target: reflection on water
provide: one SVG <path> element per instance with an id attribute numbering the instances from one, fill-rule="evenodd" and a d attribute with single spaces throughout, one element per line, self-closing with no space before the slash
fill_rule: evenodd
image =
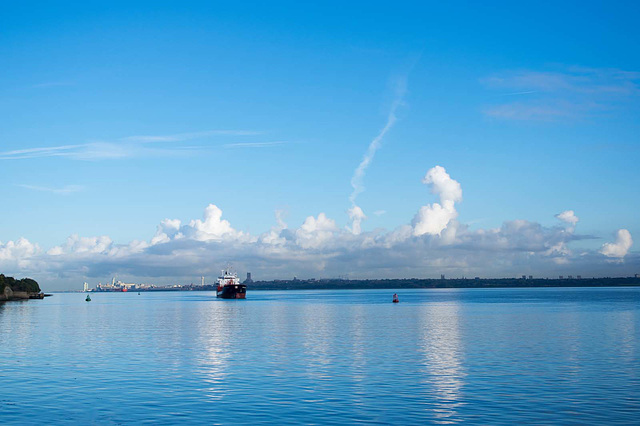
<path id="1" fill-rule="evenodd" d="M 352 377 L 356 385 L 357 393 L 363 393 L 363 389 L 362 385 L 365 378 L 365 369 L 367 365 L 367 358 L 365 350 L 366 340 L 366 321 L 365 310 L 362 305 L 357 305 L 352 308 L 351 317 L 348 324 L 350 325 L 351 363 L 353 371 Z"/>
<path id="2" fill-rule="evenodd" d="M 394 291 L 349 291 L 251 292 L 246 301 L 224 301 L 207 292 L 120 294 L 96 294 L 88 304 L 82 294 L 58 294 L 46 300 L 0 304 L 0 419 L 3 424 L 33 424 L 32 413 L 44 413 L 50 423 L 99 424 L 177 423 L 228 424 L 354 423 L 413 424 L 471 422 L 481 424 L 530 423 L 635 424 L 640 406 L 640 288 L 606 289 L 399 290 L 400 304 L 389 303 Z"/>
<path id="3" fill-rule="evenodd" d="M 336 332 L 335 325 L 330 311 L 335 308 L 329 305 L 312 304 L 301 307 L 301 335 L 303 338 L 302 346 L 303 345 L 306 362 L 306 372 L 311 380 L 325 380 L 330 379 L 333 365 L 331 356 L 334 352 L 333 348 Z"/>
<path id="4" fill-rule="evenodd" d="M 615 334 L 620 336 L 619 349 L 622 357 L 629 362 L 640 359 L 640 349 L 637 341 L 634 341 L 640 333 L 640 322 L 637 313 L 633 311 L 626 311 L 621 313 L 617 316 L 619 324 L 620 332 Z"/>
<path id="5" fill-rule="evenodd" d="M 230 341 L 238 328 L 237 317 L 233 315 L 235 306 L 218 302 L 210 309 L 201 310 L 197 323 L 197 328 L 199 345 L 205 354 L 199 360 L 200 372 L 203 376 L 203 380 L 207 384 L 206 393 L 210 400 L 219 400 L 225 396 L 225 389 L 222 385 L 230 369 L 229 360 L 231 356 L 230 349 Z"/>
<path id="6" fill-rule="evenodd" d="M 458 408 L 464 404 L 461 400 L 461 389 L 464 384 L 465 373 L 463 365 L 463 348 L 460 336 L 459 324 L 460 316 L 460 305 L 456 303 L 444 303 L 440 304 L 430 304 L 421 308 L 420 349 L 423 355 L 423 369 L 422 382 L 433 389 L 434 405 L 433 411 L 439 421 L 447 422 L 456 416 Z"/>

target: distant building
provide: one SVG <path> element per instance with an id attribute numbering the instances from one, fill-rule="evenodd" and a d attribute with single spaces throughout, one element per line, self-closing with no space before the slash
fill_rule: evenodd
<path id="1" fill-rule="evenodd" d="M 581 275 L 577 275 L 576 279 L 577 278 L 578 279 L 582 279 Z"/>
<path id="2" fill-rule="evenodd" d="M 253 283 L 252 276 L 251 272 L 247 272 L 246 281 L 245 279 L 244 284 Z"/>
<path id="3" fill-rule="evenodd" d="M 569 274 L 568 279 L 573 279 L 573 277 L 574 276 L 570 275 Z"/>
<path id="4" fill-rule="evenodd" d="M 96 287 L 96 291 L 124 291 L 133 290 L 137 288 L 137 284 L 133 283 L 125 283 L 113 277 L 111 284 L 107 284 L 103 285 L 100 282 Z"/>
<path id="5" fill-rule="evenodd" d="M 203 275 L 201 278 L 201 286 L 204 286 L 205 284 L 205 278 Z"/>
<path id="6" fill-rule="evenodd" d="M 86 282 L 84 282 L 83 288 L 83 292 L 88 292 L 89 290 L 89 284 Z"/>
<path id="7" fill-rule="evenodd" d="M 529 275 L 528 279 L 531 280 L 533 279 L 533 276 L 531 275 Z"/>
<path id="8" fill-rule="evenodd" d="M 443 280 L 445 280 L 445 275 L 443 274 L 442 273 L 440 279 Z"/>
<path id="9" fill-rule="evenodd" d="M 522 279 L 525 280 L 526 280 L 527 276 L 526 278 L 526 275 L 522 275 Z"/>
<path id="10" fill-rule="evenodd" d="M 560 274 L 559 279 L 563 280 L 561 279 L 564 279 L 564 276 L 561 275 Z"/>

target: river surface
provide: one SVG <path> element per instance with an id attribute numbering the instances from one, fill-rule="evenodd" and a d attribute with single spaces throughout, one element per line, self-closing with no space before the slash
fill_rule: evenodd
<path id="1" fill-rule="evenodd" d="M 394 424 L 456 423 L 502 424 L 525 423 L 637 424 L 640 420 L 640 288 L 532 288 L 528 289 L 445 289 L 399 290 L 400 304 L 390 304 L 393 290 L 319 291 L 250 291 L 246 301 L 218 300 L 210 292 L 96 293 L 88 303 L 84 294 L 58 294 L 40 301 L 0 303 L 0 424 L 217 424 L 294 424 L 342 424 L 356 422 Z"/>

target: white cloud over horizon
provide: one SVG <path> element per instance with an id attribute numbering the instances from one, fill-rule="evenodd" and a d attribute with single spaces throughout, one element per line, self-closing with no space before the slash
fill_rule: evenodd
<path id="1" fill-rule="evenodd" d="M 633 244 L 633 240 L 629 231 L 625 229 L 619 229 L 616 233 L 616 237 L 615 242 L 611 243 L 606 243 L 601 247 L 600 253 L 610 258 L 614 258 L 618 261 L 622 261 L 622 259 L 626 256 L 630 249 Z"/>
<path id="2" fill-rule="evenodd" d="M 322 213 L 307 217 L 299 227 L 291 229 L 284 221 L 281 212 L 276 212 L 276 224 L 268 231 L 255 235 L 234 228 L 217 205 L 211 204 L 206 207 L 202 218 L 183 222 L 177 219 L 164 219 L 146 241 L 132 241 L 127 244 L 117 244 L 108 236 L 84 237 L 72 235 L 62 244 L 46 250 L 24 238 L 0 244 L 0 269 L 4 273 L 61 283 L 104 280 L 113 274 L 137 280 L 185 280 L 202 275 L 214 275 L 222 265 L 230 262 L 242 271 L 252 271 L 256 278 L 320 277 L 346 275 L 356 278 L 435 277 L 442 273 L 452 276 L 517 276 L 524 274 L 551 276 L 568 270 L 576 274 L 611 275 L 620 268 L 632 268 L 640 265 L 640 257 L 630 252 L 632 241 L 629 230 L 619 229 L 615 242 L 604 244 L 601 250 L 571 250 L 568 246 L 571 242 L 592 237 L 576 234 L 575 229 L 578 220 L 573 210 L 566 210 L 555 216 L 564 225 L 547 227 L 525 220 L 507 220 L 498 228 L 472 230 L 465 224 L 457 222 L 455 203 L 462 201 L 462 186 L 440 166 L 435 166 L 427 172 L 423 181 L 441 201 L 420 207 L 411 224 L 403 224 L 392 230 L 360 231 L 338 226 L 335 220 Z M 353 217 L 361 212 L 351 212 L 349 221 L 354 222 Z"/>

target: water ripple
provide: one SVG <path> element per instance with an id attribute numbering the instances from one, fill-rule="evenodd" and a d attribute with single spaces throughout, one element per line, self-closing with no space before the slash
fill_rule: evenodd
<path id="1" fill-rule="evenodd" d="M 404 290 L 398 292 L 402 302 L 396 306 L 389 303 L 392 291 L 349 291 L 251 292 L 247 301 L 221 301 L 209 293 L 96 294 L 88 304 L 81 294 L 59 294 L 41 301 L 0 304 L 0 422 L 4 424 L 164 424 L 187 423 L 216 424 L 329 424 L 362 423 L 401 424 L 427 423 L 444 424 L 467 422 L 486 424 L 537 423 L 586 423 L 635 424 L 640 407 L 640 288 L 581 289 Z"/>

